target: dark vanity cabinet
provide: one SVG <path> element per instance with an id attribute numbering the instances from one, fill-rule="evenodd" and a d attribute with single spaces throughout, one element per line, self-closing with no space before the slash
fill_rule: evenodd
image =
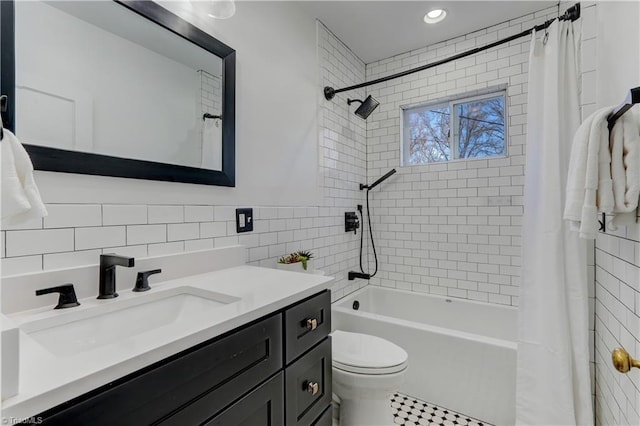
<path id="1" fill-rule="evenodd" d="M 187 426 L 191 425 L 248 426 L 327 426 L 331 425 L 331 341 L 328 335 L 330 331 L 330 292 L 326 290 L 286 308 L 166 359 L 40 414 L 44 425 L 136 425 Z"/>

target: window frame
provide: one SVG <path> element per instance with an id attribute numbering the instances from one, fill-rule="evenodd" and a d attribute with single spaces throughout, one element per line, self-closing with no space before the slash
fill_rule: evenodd
<path id="1" fill-rule="evenodd" d="M 453 162 L 507 158 L 508 154 L 509 138 L 508 134 L 509 122 L 509 111 L 507 91 L 506 87 L 502 86 L 487 89 L 480 92 L 468 92 L 459 95 L 432 101 L 400 106 L 400 122 L 401 167 L 407 167 L 422 166 L 434 164 L 444 164 Z M 503 154 L 486 157 L 462 158 L 458 158 L 458 143 L 456 143 L 457 131 L 455 124 L 457 121 L 457 112 L 455 106 L 461 104 L 468 103 L 485 99 L 492 99 L 502 97 L 504 104 L 504 150 Z M 404 114 L 410 110 L 435 108 L 447 106 L 450 110 L 449 133 L 448 140 L 450 153 L 452 158 L 450 160 L 411 164 L 409 162 L 410 152 L 409 154 L 410 147 L 408 142 L 405 138 L 406 134 L 405 127 L 408 123 L 408 114 Z"/>

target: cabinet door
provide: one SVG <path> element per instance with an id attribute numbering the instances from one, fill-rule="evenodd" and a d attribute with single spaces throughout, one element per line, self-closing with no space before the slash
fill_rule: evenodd
<path id="1" fill-rule="evenodd" d="M 161 419 L 166 419 L 167 424 L 189 425 L 201 423 L 230 404 L 253 387 L 282 368 L 282 315 L 276 315 L 212 341 L 204 343 L 90 393 L 56 407 L 42 414 L 45 425 L 80 426 L 90 425 L 95 426 L 134 426 L 155 424 Z"/>
<path id="2" fill-rule="evenodd" d="M 285 369 L 286 414 L 287 426 L 310 426 L 322 414 L 331 403 L 332 395 L 331 384 L 332 376 L 331 353 L 331 340 L 328 336 L 324 341 L 295 362 Z"/>
<path id="3" fill-rule="evenodd" d="M 332 426 L 333 407 L 330 405 L 321 416 L 317 419 L 315 421 L 312 425 L 313 426 Z"/>
<path id="4" fill-rule="evenodd" d="M 286 310 L 284 315 L 285 327 L 285 348 L 286 364 L 290 363 L 309 349 L 325 338 L 331 330 L 331 308 L 330 291 L 327 290 L 317 295 Z"/>
<path id="5" fill-rule="evenodd" d="M 276 376 L 247 395 L 227 409 L 218 415 L 206 422 L 203 426 L 280 426 L 284 425 L 284 403 L 283 399 L 284 389 L 283 373 L 281 372 Z"/>

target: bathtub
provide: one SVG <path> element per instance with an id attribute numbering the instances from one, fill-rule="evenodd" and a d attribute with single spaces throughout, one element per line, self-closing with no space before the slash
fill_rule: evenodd
<path id="1" fill-rule="evenodd" d="M 404 348 L 409 353 L 409 365 L 405 382 L 400 391 L 406 394 L 497 425 L 515 425 L 515 397 L 517 308 L 379 287 L 369 285 L 334 303 L 332 307 L 332 320 L 334 329 L 371 334 L 387 339 Z M 352 308 L 355 301 L 359 303 L 358 311 Z"/>

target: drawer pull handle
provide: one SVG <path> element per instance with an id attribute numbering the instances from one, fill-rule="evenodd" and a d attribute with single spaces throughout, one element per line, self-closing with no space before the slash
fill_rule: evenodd
<path id="1" fill-rule="evenodd" d="M 313 319 L 310 318 L 306 320 L 306 328 L 310 330 L 314 330 L 317 328 L 318 324 L 317 319 L 313 318 Z"/>
<path id="2" fill-rule="evenodd" d="M 316 382 L 308 382 L 307 389 L 308 392 L 312 394 L 310 395 L 315 395 L 318 393 L 319 389 L 319 384 Z"/>

